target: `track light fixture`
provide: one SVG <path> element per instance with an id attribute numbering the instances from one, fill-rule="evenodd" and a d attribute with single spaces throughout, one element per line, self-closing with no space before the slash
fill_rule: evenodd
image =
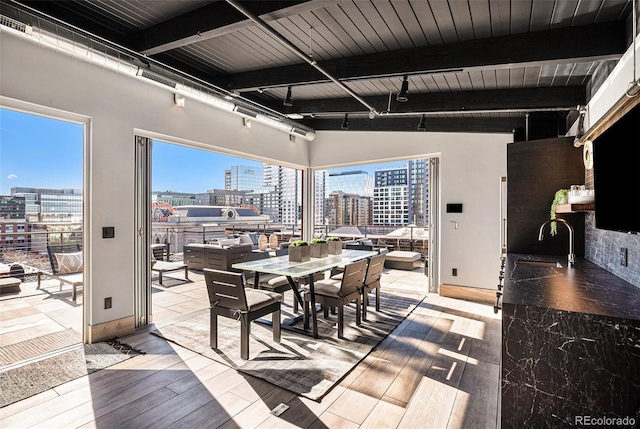
<path id="1" fill-rule="evenodd" d="M 344 130 L 348 130 L 349 127 L 348 122 L 348 114 L 345 114 L 344 117 L 343 124 L 342 122 L 341 129 Z"/>
<path id="2" fill-rule="evenodd" d="M 287 94 L 283 102 L 283 105 L 287 107 L 292 107 L 292 87 L 290 86 L 288 86 Z"/>
<path id="3" fill-rule="evenodd" d="M 408 91 L 408 77 L 406 74 L 403 78 L 403 82 L 402 83 L 400 92 L 397 95 L 396 100 L 399 102 L 404 102 L 408 101 L 408 95 L 407 97 Z"/>
<path id="4" fill-rule="evenodd" d="M 424 114 L 422 114 L 421 119 L 417 127 L 417 130 L 420 131 L 426 131 L 426 115 Z"/>

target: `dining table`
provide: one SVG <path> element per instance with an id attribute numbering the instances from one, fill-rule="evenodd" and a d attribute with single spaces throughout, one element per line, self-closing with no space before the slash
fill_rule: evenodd
<path id="1" fill-rule="evenodd" d="M 314 283 L 314 275 L 320 272 L 325 272 L 334 268 L 374 256 L 379 253 L 375 251 L 343 249 L 341 254 L 318 258 L 310 258 L 310 260 L 302 262 L 297 262 L 289 260 L 289 255 L 284 255 L 232 264 L 232 268 L 245 271 L 252 271 L 255 276 L 254 285 L 259 285 L 259 277 L 260 273 L 266 273 L 286 276 L 293 293 L 301 308 L 304 306 L 304 301 L 298 289 L 295 278 L 307 277 L 309 289 L 311 308 L 315 310 L 316 306 Z M 317 320 L 317 312 L 312 310 L 312 334 L 315 339 L 319 338 Z"/>

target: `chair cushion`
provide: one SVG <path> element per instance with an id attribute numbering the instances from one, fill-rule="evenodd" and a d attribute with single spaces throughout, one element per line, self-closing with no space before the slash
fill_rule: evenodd
<path id="1" fill-rule="evenodd" d="M 271 287 L 275 288 L 280 286 L 289 285 L 287 277 L 285 276 L 274 274 L 267 274 L 261 273 L 259 277 L 259 282 L 261 287 Z M 251 276 L 246 279 L 246 284 L 251 286 L 255 285 L 254 284 L 255 277 Z"/>
<path id="2" fill-rule="evenodd" d="M 72 253 L 55 253 L 56 260 L 58 267 L 58 273 L 63 274 L 78 273 L 83 271 L 83 265 L 82 252 L 76 252 Z"/>
<path id="3" fill-rule="evenodd" d="M 316 295 L 322 295 L 326 296 L 337 297 L 341 287 L 341 280 L 336 280 L 332 278 L 315 282 L 314 283 L 314 290 Z M 309 286 L 305 284 L 304 289 L 305 292 L 309 292 Z"/>
<path id="4" fill-rule="evenodd" d="M 249 288 L 245 288 L 245 293 L 249 312 L 250 311 L 254 311 L 272 304 L 276 302 L 280 302 L 282 295 L 274 292 Z"/>

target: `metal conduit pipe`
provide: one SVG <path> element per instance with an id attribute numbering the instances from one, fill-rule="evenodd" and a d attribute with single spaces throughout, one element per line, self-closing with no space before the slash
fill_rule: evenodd
<path id="1" fill-rule="evenodd" d="M 225 1 L 272 36 L 281 44 L 302 59 L 340 87 L 351 96 L 359 102 L 375 115 L 380 114 L 377 110 L 342 82 L 326 71 L 305 53 L 299 49 L 276 31 L 258 16 L 247 9 L 236 0 L 227 0 Z"/>

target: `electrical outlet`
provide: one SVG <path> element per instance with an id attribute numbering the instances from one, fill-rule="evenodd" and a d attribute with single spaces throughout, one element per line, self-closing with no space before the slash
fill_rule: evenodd
<path id="1" fill-rule="evenodd" d="M 626 267 L 628 266 L 628 252 L 627 248 L 620 248 L 620 265 Z"/>
<path id="2" fill-rule="evenodd" d="M 112 308 L 112 297 L 106 297 L 104 301 L 104 307 L 105 309 L 109 309 Z"/>
<path id="3" fill-rule="evenodd" d="M 458 272 L 457 268 L 453 268 L 452 271 L 452 276 L 457 276 Z"/>

